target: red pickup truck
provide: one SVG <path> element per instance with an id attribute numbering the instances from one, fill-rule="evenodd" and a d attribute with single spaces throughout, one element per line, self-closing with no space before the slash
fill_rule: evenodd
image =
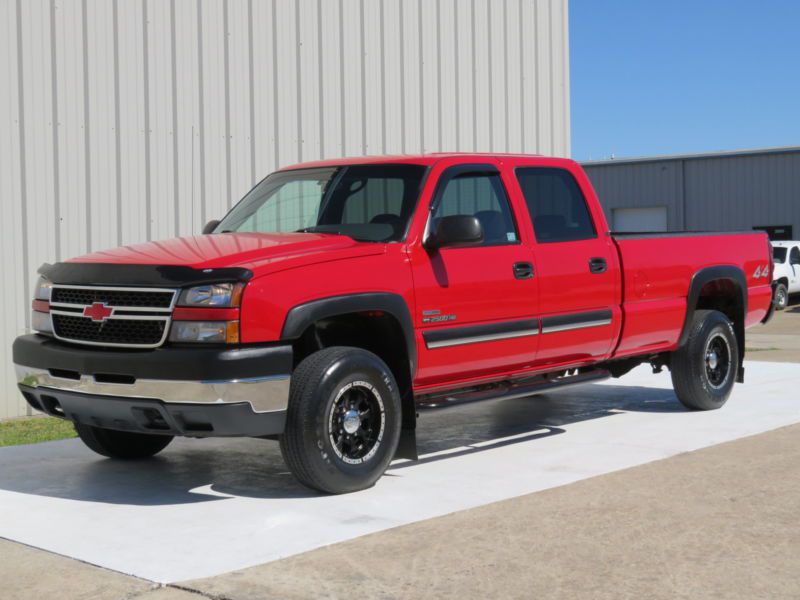
<path id="1" fill-rule="evenodd" d="M 724 405 L 735 381 L 742 382 L 745 329 L 772 316 L 772 253 L 765 233 L 671 233 L 611 234 L 596 196 L 582 169 L 570 160 L 521 155 L 473 154 L 432 154 L 320 161 L 284 168 L 261 181 L 220 221 L 209 222 L 202 235 L 107 250 L 40 268 L 31 322 L 36 333 L 17 338 L 13 350 L 20 390 L 34 409 L 73 421 L 80 438 L 94 451 L 112 458 L 144 458 L 158 453 L 176 436 L 247 436 L 277 439 L 288 467 L 303 484 L 332 494 L 371 487 L 394 457 L 415 457 L 416 407 L 486 398 L 519 397 L 562 386 L 620 376 L 641 363 L 670 368 L 677 397 L 689 409 L 712 410 Z"/>

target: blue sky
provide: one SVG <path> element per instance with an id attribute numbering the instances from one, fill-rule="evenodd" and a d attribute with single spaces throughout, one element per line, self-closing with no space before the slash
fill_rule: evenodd
<path id="1" fill-rule="evenodd" d="M 699 152 L 800 144 L 800 0 L 570 0 L 571 105 L 572 157 L 579 160 L 645 155 Z"/>

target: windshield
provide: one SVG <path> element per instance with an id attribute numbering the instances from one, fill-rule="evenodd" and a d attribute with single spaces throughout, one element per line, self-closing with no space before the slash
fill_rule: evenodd
<path id="1" fill-rule="evenodd" d="M 773 258 L 775 263 L 785 263 L 787 254 L 787 248 L 783 247 L 773 247 Z"/>
<path id="2" fill-rule="evenodd" d="M 292 170 L 273 173 L 263 180 L 244 197 L 215 228 L 214 232 L 251 232 L 276 233 L 304 231 L 345 235 L 358 240 L 381 242 L 402 240 L 418 199 L 421 184 L 426 168 L 421 165 L 390 165 L 360 165 L 330 168 Z"/>

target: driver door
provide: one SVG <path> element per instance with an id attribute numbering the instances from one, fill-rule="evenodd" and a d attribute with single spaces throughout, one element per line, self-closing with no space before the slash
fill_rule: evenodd
<path id="1" fill-rule="evenodd" d="M 533 274 L 532 251 L 520 242 L 519 228 L 501 175 L 495 165 L 456 165 L 442 172 L 433 197 L 427 231 L 434 231 L 439 218 L 451 215 L 468 215 L 476 217 L 482 226 L 484 238 L 481 243 L 465 247 L 445 247 L 430 251 L 418 244 L 411 252 L 417 311 L 414 323 L 421 334 L 417 384 L 434 385 L 459 379 L 471 379 L 526 367 L 535 357 L 538 339 L 537 306 L 537 281 Z"/>

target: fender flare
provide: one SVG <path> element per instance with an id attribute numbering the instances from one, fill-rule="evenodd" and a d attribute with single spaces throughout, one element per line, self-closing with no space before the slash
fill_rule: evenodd
<path id="1" fill-rule="evenodd" d="M 336 296 L 315 300 L 295 306 L 288 312 L 283 325 L 281 335 L 281 340 L 291 340 L 299 338 L 308 327 L 319 320 L 349 313 L 372 311 L 383 311 L 393 316 L 401 326 L 409 359 L 410 377 L 412 381 L 416 373 L 417 361 L 417 353 L 414 328 L 409 309 L 403 297 L 398 294 L 385 292 L 373 292 Z"/>
<path id="2" fill-rule="evenodd" d="M 690 330 L 692 321 L 703 287 L 714 281 L 725 280 L 732 282 L 738 293 L 742 312 L 741 319 L 734 323 L 734 330 L 739 346 L 739 375 L 743 378 L 743 363 L 745 351 L 745 340 L 744 323 L 746 318 L 748 305 L 747 282 L 745 275 L 741 268 L 729 265 L 724 265 L 699 269 L 692 277 L 687 296 L 686 314 L 684 324 L 678 342 L 679 347 L 686 343 Z"/>

